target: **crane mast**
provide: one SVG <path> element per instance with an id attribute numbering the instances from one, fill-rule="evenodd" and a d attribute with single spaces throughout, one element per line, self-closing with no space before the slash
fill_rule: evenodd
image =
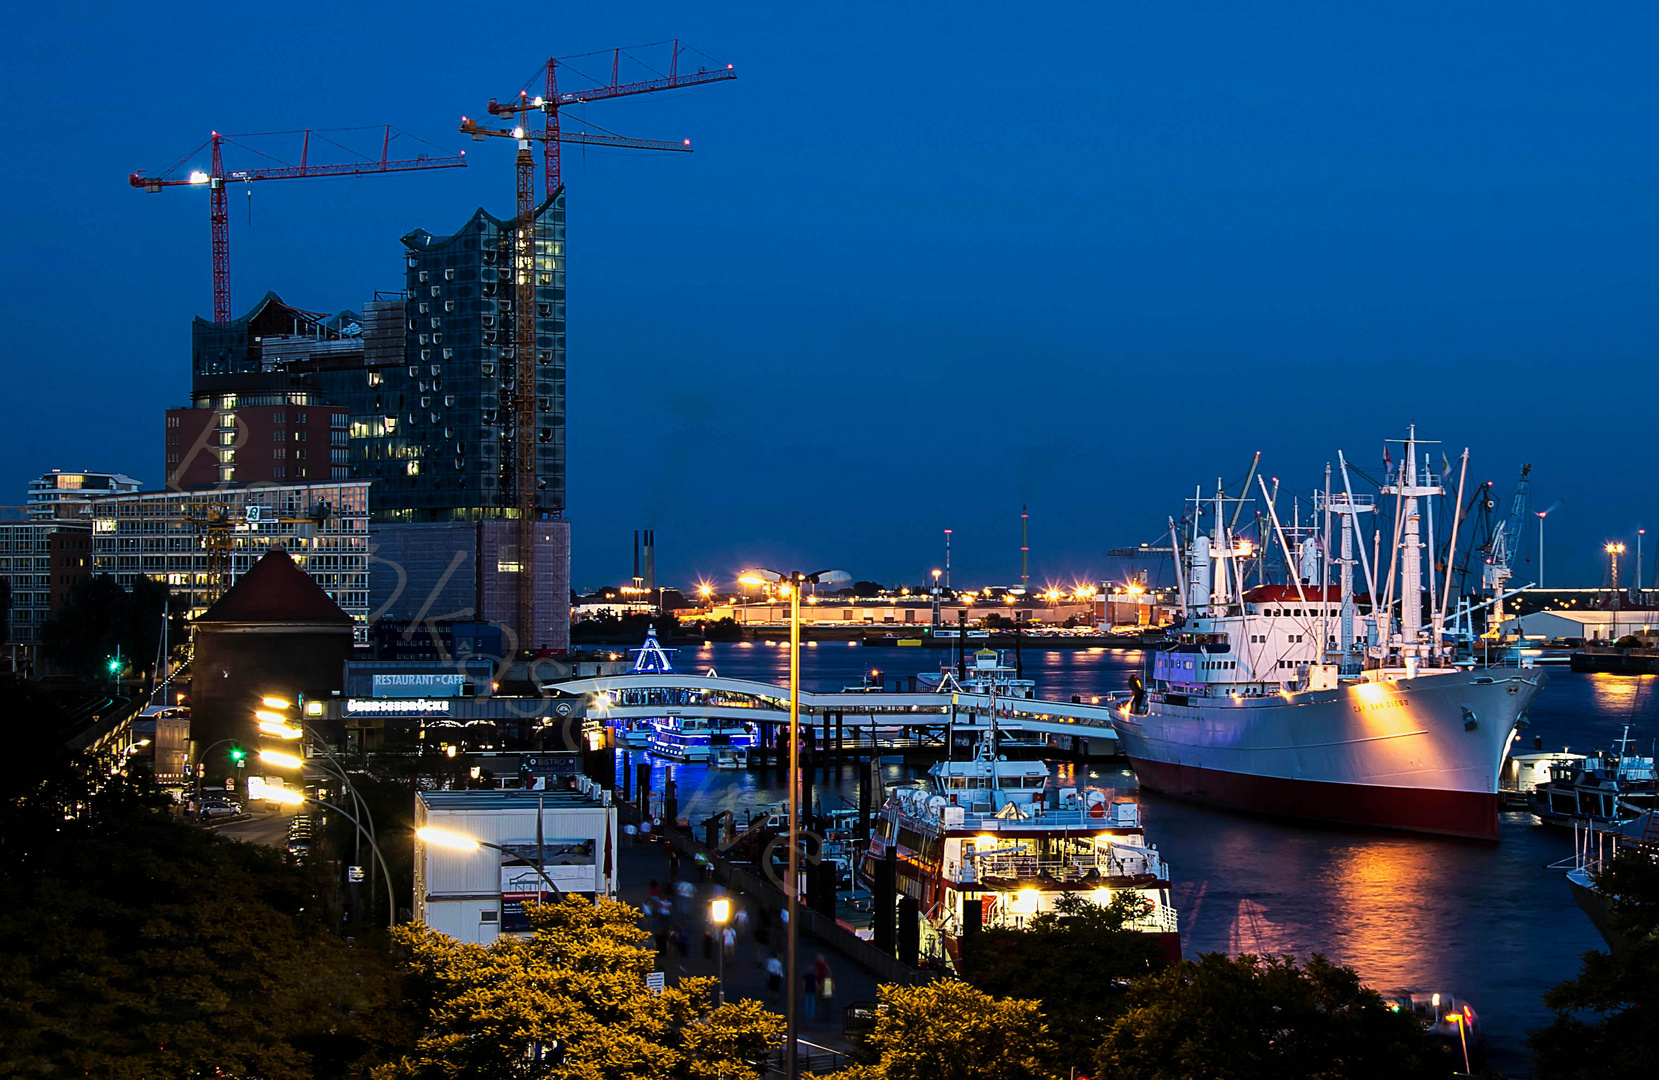
<path id="1" fill-rule="evenodd" d="M 549 57 L 545 66 L 545 93 L 532 98 L 526 89 L 508 104 L 492 98 L 487 103 L 488 114 L 513 121 L 512 129 L 489 128 L 463 116 L 459 129 L 478 141 L 493 137 L 515 140 L 516 208 L 513 245 L 514 279 L 514 366 L 512 447 L 518 567 L 516 614 L 520 648 L 534 641 L 536 622 L 536 522 L 540 517 L 536 446 L 536 316 L 535 288 L 537 259 L 533 141 L 543 142 L 544 200 L 551 200 L 562 187 L 560 145 L 568 143 L 624 148 L 690 152 L 690 143 L 628 138 L 611 134 L 565 131 L 558 114 L 564 106 L 695 86 L 735 78 L 733 66 L 682 75 L 677 71 L 681 45 L 675 40 L 668 77 L 624 83 L 618 78 L 622 49 L 614 50 L 610 84 L 566 93 L 558 90 L 558 59 Z M 534 133 L 529 126 L 529 115 L 537 110 L 544 114 L 543 131 Z"/>

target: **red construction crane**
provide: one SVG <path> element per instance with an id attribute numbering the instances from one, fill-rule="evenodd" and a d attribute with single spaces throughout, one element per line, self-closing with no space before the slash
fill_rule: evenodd
<path id="1" fill-rule="evenodd" d="M 560 107 L 700 85 L 736 78 L 733 65 L 681 75 L 677 67 L 682 48 L 678 38 L 673 43 L 668 76 L 624 83 L 618 78 L 622 49 L 614 50 L 610 84 L 560 94 L 557 88 L 557 58 L 546 61 L 546 94 L 534 97 L 521 90 L 518 101 L 503 105 L 492 97 L 486 106 L 490 115 L 521 119 L 511 130 L 484 128 L 464 116 L 459 129 L 478 140 L 493 136 L 516 139 L 517 216 L 515 224 L 514 273 L 515 364 L 513 449 L 519 572 L 516 609 L 520 647 L 532 643 L 535 623 L 535 522 L 538 518 L 535 425 L 535 254 L 534 231 L 535 201 L 532 141 L 543 142 L 545 199 L 551 198 L 561 187 L 560 143 L 690 152 L 690 140 L 679 143 L 562 131 L 559 116 Z M 546 119 L 542 133 L 531 131 L 523 114 L 541 110 Z"/>
<path id="2" fill-rule="evenodd" d="M 229 138 L 214 130 L 209 141 L 187 155 L 180 163 L 161 175 L 130 174 L 130 186 L 153 193 L 170 186 L 205 186 L 209 187 L 213 277 L 213 321 L 223 323 L 231 321 L 227 182 L 345 176 L 466 166 L 464 152 L 456 156 L 436 157 L 424 155 L 404 160 L 389 160 L 389 144 L 394 130 L 388 124 L 384 129 L 381 159 L 339 164 L 310 164 L 308 151 L 313 130 L 305 130 L 299 164 L 225 172 L 221 145 Z M 192 171 L 181 179 L 174 175 L 181 166 L 211 144 L 211 154 L 209 171 Z"/>

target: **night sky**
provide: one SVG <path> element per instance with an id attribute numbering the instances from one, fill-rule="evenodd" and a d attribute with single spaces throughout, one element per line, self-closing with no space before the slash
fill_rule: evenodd
<path id="1" fill-rule="evenodd" d="M 1522 462 L 1534 463 L 1535 507 L 1550 506 L 1548 583 L 1597 585 L 1602 542 L 1659 522 L 1654 490 L 1655 290 L 1659 17 L 1651 5 L 1506 3 L 1377 5 L 1188 3 L 898 6 L 305 4 L 26 5 L 8 12 L 0 170 L 6 389 L 0 502 L 21 504 L 27 480 L 51 467 L 117 469 L 159 486 L 163 409 L 186 402 L 190 318 L 211 312 L 206 190 L 133 191 L 126 174 L 164 169 L 217 129 L 235 133 L 390 124 L 474 160 L 467 170 L 256 185 L 231 192 L 232 307 L 239 315 L 268 289 L 303 308 L 337 311 L 403 285 L 399 235 L 459 228 L 476 206 L 512 213 L 511 143 L 467 141 L 454 124 L 522 86 L 542 59 L 678 37 L 740 76 L 716 87 L 594 105 L 577 114 L 625 135 L 694 140 L 692 156 L 568 149 L 570 501 L 578 585 L 627 575 L 633 528 L 656 528 L 662 579 L 725 578 L 753 563 L 918 582 L 940 559 L 940 529 L 954 528 L 957 584 L 1005 583 L 1018 577 L 1019 506 L 1029 503 L 1035 581 L 1113 572 L 1106 548 L 1156 539 L 1193 485 L 1240 478 L 1258 449 L 1267 472 L 1305 495 L 1338 449 L 1375 475 L 1383 443 L 1413 420 L 1506 498 Z M 247 144 L 297 157 L 295 139 Z"/>

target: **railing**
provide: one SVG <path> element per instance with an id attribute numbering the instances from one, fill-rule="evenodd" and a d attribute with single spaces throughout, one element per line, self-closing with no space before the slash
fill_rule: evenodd
<path id="1" fill-rule="evenodd" d="M 1160 878 L 1163 870 L 1161 860 L 1149 854 L 1107 852 L 1099 854 L 1050 857 L 1018 854 L 990 854 L 964 860 L 963 879 L 969 881 L 988 879 L 1033 880 L 1044 876 L 1059 883 L 1081 882 L 1091 874 L 1114 878 L 1145 876 Z"/>
<path id="2" fill-rule="evenodd" d="M 1131 803 L 1120 803 L 1093 809 L 1056 810 L 1031 806 L 1022 807 L 1017 816 L 1004 816 L 988 811 L 975 812 L 969 807 L 943 807 L 939 816 L 945 827 L 973 829 L 985 833 L 1023 832 L 1035 829 L 1075 828 L 1088 829 L 1138 829 L 1141 824 L 1137 805 Z M 907 808 L 915 816 L 933 816 L 933 810 L 924 803 Z M 956 822 L 949 813 L 954 809 L 963 811 L 960 823 Z"/>

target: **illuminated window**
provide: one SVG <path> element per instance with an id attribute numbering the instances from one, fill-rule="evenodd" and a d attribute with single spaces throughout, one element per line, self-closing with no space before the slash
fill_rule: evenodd
<path id="1" fill-rule="evenodd" d="M 418 475 L 420 471 L 420 463 L 417 461 L 409 461 L 406 466 L 406 474 L 410 476 Z"/>

